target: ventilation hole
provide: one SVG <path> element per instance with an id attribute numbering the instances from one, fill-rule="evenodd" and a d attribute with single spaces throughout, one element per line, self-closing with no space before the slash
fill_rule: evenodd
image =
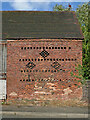
<path id="1" fill-rule="evenodd" d="M 76 58 L 75 61 L 77 60 Z"/>
<path id="2" fill-rule="evenodd" d="M 61 82 L 61 79 L 60 80 Z"/>
<path id="3" fill-rule="evenodd" d="M 40 80 L 43 81 L 43 79 Z"/>
<path id="4" fill-rule="evenodd" d="M 73 59 L 72 60 L 73 62 Z"/>
<path id="5" fill-rule="evenodd" d="M 71 47 L 68 48 L 71 49 Z"/>
<path id="6" fill-rule="evenodd" d="M 71 60 L 69 59 L 68 59 L 69 61 Z"/>
<path id="7" fill-rule="evenodd" d="M 57 59 L 56 59 L 57 61 L 59 60 Z"/>
<path id="8" fill-rule="evenodd" d="M 33 59 L 32 60 L 33 62 Z"/>
<path id="9" fill-rule="evenodd" d="M 44 72 L 44 70 L 41 71 Z"/>
<path id="10" fill-rule="evenodd" d="M 53 71 L 56 72 L 56 70 Z"/>
<path id="11" fill-rule="evenodd" d="M 29 72 L 28 69 L 27 72 Z"/>
<path id="12" fill-rule="evenodd" d="M 41 70 L 38 71 L 41 72 Z"/>
<path id="13" fill-rule="evenodd" d="M 37 60 L 36 58 L 35 61 Z"/>
<path id="14" fill-rule="evenodd" d="M 71 85 L 68 86 L 71 87 Z"/>
<path id="15" fill-rule="evenodd" d="M 32 72 L 32 70 L 29 71 Z"/>
<path id="16" fill-rule="evenodd" d="M 18 60 L 21 61 L 21 59 Z"/>
<path id="17" fill-rule="evenodd" d="M 40 61 L 40 59 L 37 60 Z"/>
<path id="18" fill-rule="evenodd" d="M 60 49 L 60 47 L 57 48 Z"/>
<path id="19" fill-rule="evenodd" d="M 47 60 L 45 59 L 44 59 L 45 61 Z"/>
<path id="20" fill-rule="evenodd" d="M 29 48 L 32 49 L 32 47 Z"/>
<path id="21" fill-rule="evenodd" d="M 20 48 L 23 49 L 23 47 Z"/>
<path id="22" fill-rule="evenodd" d="M 23 70 L 20 71 L 23 72 Z"/>
<path id="23" fill-rule="evenodd" d="M 29 79 L 25 80 L 28 81 L 28 80 Z"/>
<path id="24" fill-rule="evenodd" d="M 29 61 L 31 60 L 29 59 L 28 59 Z"/>
<path id="25" fill-rule="evenodd" d="M 45 47 L 42 48 L 45 49 Z"/>
<path id="26" fill-rule="evenodd" d="M 35 72 L 35 70 L 32 71 Z"/>
<path id="27" fill-rule="evenodd" d="M 64 61 L 64 59 L 61 60 Z"/>
<path id="28" fill-rule="evenodd" d="M 41 47 L 38 48 L 41 49 Z"/>
<path id="29" fill-rule="evenodd" d="M 38 72 L 38 70 L 35 71 Z"/>
<path id="30" fill-rule="evenodd" d="M 23 48 L 26 50 L 26 47 Z"/>
<path id="31" fill-rule="evenodd" d="M 43 61 L 43 59 L 40 60 Z"/>
<path id="32" fill-rule="evenodd" d="M 28 60 L 26 59 L 25 59 L 26 61 Z"/>
<path id="33" fill-rule="evenodd" d="M 49 61 L 49 59 L 46 60 Z"/>
<path id="34" fill-rule="evenodd" d="M 66 47 L 63 48 L 66 49 Z"/>
<path id="35" fill-rule="evenodd" d="M 24 71 L 25 73 L 25 70 Z"/>
<path id="36" fill-rule="evenodd" d="M 25 81 L 25 79 L 22 80 Z"/>
<path id="37" fill-rule="evenodd" d="M 63 49 L 63 47 L 60 48 Z"/>
<path id="38" fill-rule="evenodd" d="M 66 60 L 67 62 L 67 59 Z"/>
<path id="39" fill-rule="evenodd" d="M 38 50 L 38 47 L 37 48 Z"/>
<path id="40" fill-rule="evenodd" d="M 50 70 L 47 71 L 50 72 Z"/>
<path id="41" fill-rule="evenodd" d="M 34 81 L 34 79 L 31 80 Z"/>
<path id="42" fill-rule="evenodd" d="M 57 47 L 54 48 L 57 49 Z"/>
<path id="43" fill-rule="evenodd" d="M 47 72 L 47 70 L 44 71 Z"/>
<path id="44" fill-rule="evenodd" d="M 62 71 L 62 69 L 59 70 Z"/>
<path id="45" fill-rule="evenodd" d="M 48 49 L 48 47 L 45 48 Z"/>
<path id="46" fill-rule="evenodd" d="M 61 61 L 61 59 L 58 60 Z"/>
<path id="47" fill-rule="evenodd" d="M 65 70 L 62 71 L 65 72 Z"/>
<path id="48" fill-rule="evenodd" d="M 52 61 L 52 59 L 49 60 Z"/>
<path id="49" fill-rule="evenodd" d="M 51 48 L 54 49 L 54 47 Z"/>
<path id="50" fill-rule="evenodd" d="M 54 61 L 56 60 L 54 59 L 53 59 Z"/>
<path id="51" fill-rule="evenodd" d="M 53 70 L 50 71 L 53 72 Z"/>
<path id="52" fill-rule="evenodd" d="M 29 47 L 26 48 L 29 49 Z"/>
<path id="53" fill-rule="evenodd" d="M 21 79 L 20 81 L 22 81 Z"/>
<path id="54" fill-rule="evenodd" d="M 35 49 L 35 47 L 32 48 Z"/>

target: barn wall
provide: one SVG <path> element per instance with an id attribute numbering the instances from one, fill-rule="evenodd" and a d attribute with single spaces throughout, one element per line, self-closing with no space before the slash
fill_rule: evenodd
<path id="1" fill-rule="evenodd" d="M 67 98 L 73 99 L 77 98 L 81 99 L 82 97 L 82 88 L 77 86 L 81 83 L 77 81 L 80 79 L 72 77 L 70 73 L 72 71 L 77 74 L 77 70 L 75 68 L 75 64 L 82 64 L 82 42 L 81 40 L 77 40 L 57 39 L 32 39 L 30 40 L 24 40 L 8 41 L 7 46 L 7 95 L 8 99 L 17 98 L 37 99 L 38 100 L 42 99 L 45 100 L 68 99 Z"/>

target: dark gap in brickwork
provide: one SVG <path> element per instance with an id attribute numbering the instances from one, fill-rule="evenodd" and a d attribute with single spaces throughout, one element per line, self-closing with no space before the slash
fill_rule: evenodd
<path id="1" fill-rule="evenodd" d="M 24 82 L 22 81 L 27 82 L 40 81 L 38 82 L 43 81 L 50 81 L 48 82 L 53 81 L 58 81 L 56 82 L 61 81 L 63 80 L 60 79 L 20 79 L 21 82 Z M 65 80 L 63 81 L 66 82 L 66 80 L 68 81 L 71 82 L 71 80 L 69 79 L 67 79 Z M 73 84 L 76 86 L 77 86 L 77 84 Z M 71 87 L 71 85 L 68 86 Z M 72 80 L 73 82 L 73 79 Z"/>
<path id="2" fill-rule="evenodd" d="M 21 70 L 21 74 L 23 72 L 61 72 L 61 71 L 65 72 L 65 70 L 59 69 L 57 70 Z"/>
<path id="3" fill-rule="evenodd" d="M 66 47 L 21 47 L 22 50 L 31 49 L 43 49 L 41 48 L 46 49 L 66 49 Z M 71 47 L 67 47 L 70 49 L 71 49 Z"/>
<path id="4" fill-rule="evenodd" d="M 54 60 L 59 61 L 76 61 L 78 59 L 69 59 L 71 58 L 67 59 L 68 58 L 64 59 L 55 58 L 57 59 L 53 58 L 54 59 L 50 58 L 46 59 L 47 58 L 41 59 L 37 58 L 39 59 L 34 58 L 36 59 L 31 58 L 33 59 L 19 59 L 19 61 L 44 61 L 42 60 L 47 61 L 45 60 L 50 61 L 56 61 Z"/>

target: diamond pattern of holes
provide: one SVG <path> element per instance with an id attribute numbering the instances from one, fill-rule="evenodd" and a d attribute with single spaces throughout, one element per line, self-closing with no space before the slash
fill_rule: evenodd
<path id="1" fill-rule="evenodd" d="M 57 69 L 61 66 L 58 62 L 54 62 L 51 66 L 56 69 Z"/>
<path id="2" fill-rule="evenodd" d="M 44 58 L 48 56 L 50 54 L 45 50 L 44 50 L 40 53 L 39 53 L 43 58 L 44 56 Z"/>
<path id="3" fill-rule="evenodd" d="M 30 61 L 26 66 L 31 69 L 33 69 L 36 65 L 34 63 Z"/>

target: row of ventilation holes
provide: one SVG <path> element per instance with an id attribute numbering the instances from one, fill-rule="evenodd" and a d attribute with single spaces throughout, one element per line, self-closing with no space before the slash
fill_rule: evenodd
<path id="1" fill-rule="evenodd" d="M 21 81 L 63 81 L 61 80 L 62 79 L 58 80 L 53 79 L 55 80 L 48 80 L 50 79 L 46 80 L 42 79 L 37 80 L 31 79 L 33 80 L 29 79 L 24 80 L 26 79 L 20 80 Z M 67 80 L 67 79 L 66 78 L 66 80 Z M 73 79 L 72 80 L 73 82 Z M 69 81 L 70 81 L 70 80 L 69 79 Z"/>
<path id="2" fill-rule="evenodd" d="M 64 60 L 69 61 L 76 61 L 78 59 L 19 59 L 19 61 L 32 61 L 30 60 L 34 61 L 38 61 L 36 60 L 40 61 L 44 61 L 42 60 L 46 61 L 44 60 L 50 61 L 48 60 L 52 61 L 56 61 L 54 60 L 61 61 L 66 61 Z"/>
<path id="3" fill-rule="evenodd" d="M 64 72 L 66 71 L 61 69 L 59 70 L 30 70 L 30 72 L 51 72 L 49 71 L 54 72 L 64 71 Z M 21 70 L 21 72 L 29 72 L 29 70 Z"/>
<path id="4" fill-rule="evenodd" d="M 42 47 L 43 49 L 47 48 L 45 49 L 66 49 L 66 47 Z M 29 49 L 41 49 L 41 47 L 21 47 L 22 51 L 24 48 L 24 50 Z M 71 49 L 71 47 L 68 48 Z"/>

